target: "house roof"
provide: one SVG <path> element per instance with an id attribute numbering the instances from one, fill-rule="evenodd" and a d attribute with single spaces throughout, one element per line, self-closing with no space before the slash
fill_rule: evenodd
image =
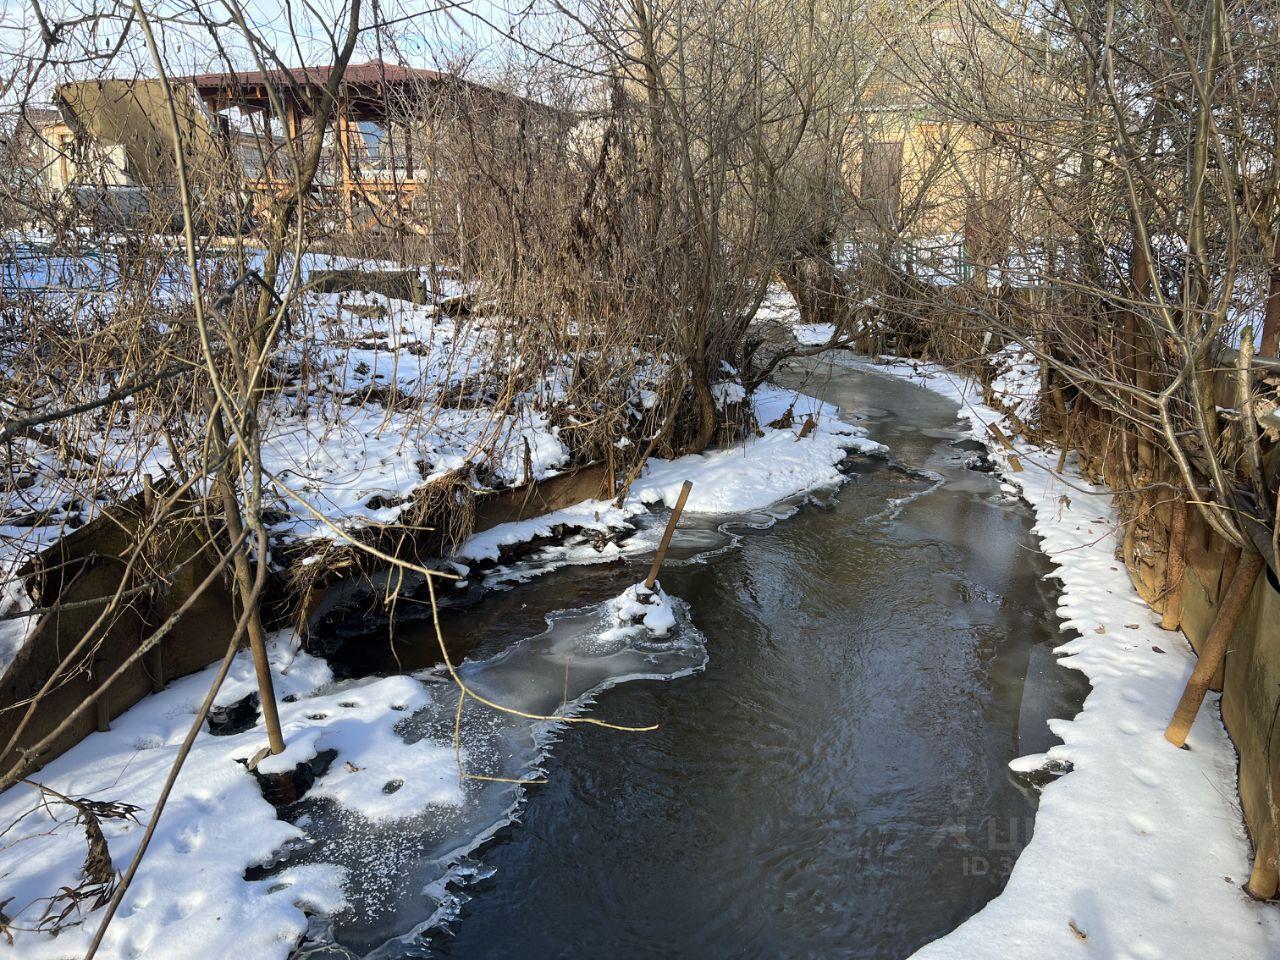
<path id="1" fill-rule="evenodd" d="M 332 64 L 261 71 L 236 71 L 204 73 L 185 78 L 203 94 L 207 92 L 213 93 L 230 88 L 245 88 L 257 86 L 320 88 L 327 84 L 334 69 Z M 410 67 L 378 61 L 347 65 L 339 88 L 370 87 L 379 85 L 408 86 L 419 84 L 435 84 L 457 80 L 453 76 L 432 70 Z"/>
<path id="2" fill-rule="evenodd" d="M 21 119 L 32 128 L 37 129 L 61 123 L 63 119 L 59 110 L 54 107 L 27 105 L 21 110 Z"/>
<path id="3" fill-rule="evenodd" d="M 463 94 L 491 106 L 502 104 L 540 111 L 555 112 L 545 105 L 472 82 L 453 74 L 378 61 L 347 65 L 338 87 L 349 113 L 360 119 L 380 119 L 385 113 L 389 94 L 403 108 L 412 108 L 444 93 Z M 312 97 L 320 93 L 330 80 L 335 66 L 320 65 L 262 71 L 234 71 L 193 75 L 182 79 L 192 85 L 212 109 L 219 110 L 234 106 L 251 111 L 269 109 L 271 90 L 305 114 L 310 112 Z"/>

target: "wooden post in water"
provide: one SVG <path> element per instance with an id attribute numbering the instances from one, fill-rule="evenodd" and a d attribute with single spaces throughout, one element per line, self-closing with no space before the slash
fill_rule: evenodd
<path id="1" fill-rule="evenodd" d="M 683 484 L 676 504 L 673 509 L 644 585 L 649 590 L 653 590 L 671 540 L 692 487 L 692 481 L 686 480 Z"/>
<path id="2" fill-rule="evenodd" d="M 1177 746 L 1183 746 L 1212 680 L 1224 660 L 1228 644 L 1263 564 L 1262 555 L 1250 549 L 1240 557 L 1228 588 L 1222 601 L 1199 658 L 1165 734 L 1167 740 Z"/>

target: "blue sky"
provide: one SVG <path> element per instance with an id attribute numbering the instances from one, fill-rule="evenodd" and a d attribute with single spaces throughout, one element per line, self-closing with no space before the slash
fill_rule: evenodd
<path id="1" fill-rule="evenodd" d="M 435 69 L 465 58 L 482 71 L 501 61 L 506 44 L 500 32 L 511 27 L 506 3 L 493 0 L 449 0 L 449 12 L 440 12 L 430 0 L 383 0 L 379 7 L 384 18 L 395 18 L 393 44 L 379 43 L 371 33 L 365 36 L 354 60 L 384 59 Z M 230 22 L 229 7 L 223 0 L 147 0 L 146 7 L 155 22 L 169 72 L 179 74 L 226 69 L 228 57 L 237 68 L 252 68 L 244 35 Z M 291 66 L 328 62 L 333 57 L 326 29 L 345 22 L 346 4 L 343 0 L 245 0 L 243 10 L 254 32 L 276 49 L 279 59 Z M 43 48 L 31 4 L 22 0 L 0 0 L 0 76 L 7 87 L 14 86 L 3 99 L 12 100 L 15 92 L 27 86 Z M 45 17 L 52 22 L 73 20 L 94 12 L 108 14 L 93 28 L 83 25 L 73 30 L 69 41 L 55 48 L 55 59 L 79 59 L 88 44 L 100 52 L 112 48 L 130 7 L 129 0 L 44 0 Z M 109 62 L 40 68 L 37 92 L 49 90 L 56 81 L 95 75 L 155 75 L 136 25 L 129 41 Z M 201 25 L 197 10 L 215 27 Z"/>

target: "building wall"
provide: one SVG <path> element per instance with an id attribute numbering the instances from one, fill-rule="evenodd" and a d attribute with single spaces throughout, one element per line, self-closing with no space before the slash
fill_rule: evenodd
<path id="1" fill-rule="evenodd" d="M 66 124 L 60 123 L 42 128 L 42 150 L 44 162 L 42 173 L 46 186 L 58 192 L 76 184 L 102 186 L 131 186 L 132 181 L 129 175 L 126 151 L 123 145 L 95 141 L 77 144 L 75 135 Z"/>
<path id="2" fill-rule="evenodd" d="M 1063 232 L 1063 224 L 1056 227 L 1034 201 L 1035 192 L 1027 182 L 1022 168 L 990 143 L 990 134 L 967 124 L 939 121 L 901 107 L 875 113 L 856 126 L 855 140 L 846 145 L 845 185 L 861 207 L 876 208 L 885 191 L 878 181 L 889 174 L 882 159 L 891 146 L 899 159 L 893 172 L 898 184 L 889 191 L 894 197 L 893 231 L 912 238 L 951 238 L 964 242 L 970 257 L 979 261 L 998 258 L 1013 237 L 1044 239 Z M 860 220 L 873 223 L 878 218 L 864 211 Z M 1028 158 L 1028 165 L 1035 166 L 1036 158 Z"/>

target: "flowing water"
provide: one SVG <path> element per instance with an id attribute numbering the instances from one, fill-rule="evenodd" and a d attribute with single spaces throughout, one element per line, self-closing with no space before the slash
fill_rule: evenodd
<path id="1" fill-rule="evenodd" d="M 463 674 L 479 692 L 536 714 L 563 710 L 657 731 L 626 733 L 580 725 L 551 727 L 464 704 L 463 742 L 472 772 L 515 779 L 540 775 L 537 786 L 472 780 L 464 809 L 441 808 L 387 827 L 353 822 L 319 802 L 301 812 L 321 840 L 304 858 L 343 862 L 351 872 L 352 905 L 325 933 L 338 943 L 315 956 L 502 958 L 689 957 L 899 958 L 952 929 L 997 894 L 1033 828 L 1036 794 L 1009 775 L 1007 761 L 1053 744 L 1046 719 L 1074 714 L 1086 689 L 1083 677 L 1056 665 L 1050 650 L 1063 639 L 1053 612 L 1056 587 L 1030 530 L 1032 514 L 991 476 L 969 470 L 953 404 L 899 380 L 837 367 L 810 374 L 805 388 L 858 414 L 898 463 L 867 457 L 839 491 L 771 514 L 737 518 L 686 518 L 662 576 L 663 587 L 686 604 L 672 639 L 651 644 L 602 640 L 599 603 L 644 577 L 646 555 L 621 564 L 562 568 L 488 599 L 448 624 L 472 648 Z M 408 723 L 410 736 L 451 737 L 457 695 L 442 677 L 426 678 L 439 703 Z M 433 633 L 400 628 L 401 654 L 434 650 Z"/>

